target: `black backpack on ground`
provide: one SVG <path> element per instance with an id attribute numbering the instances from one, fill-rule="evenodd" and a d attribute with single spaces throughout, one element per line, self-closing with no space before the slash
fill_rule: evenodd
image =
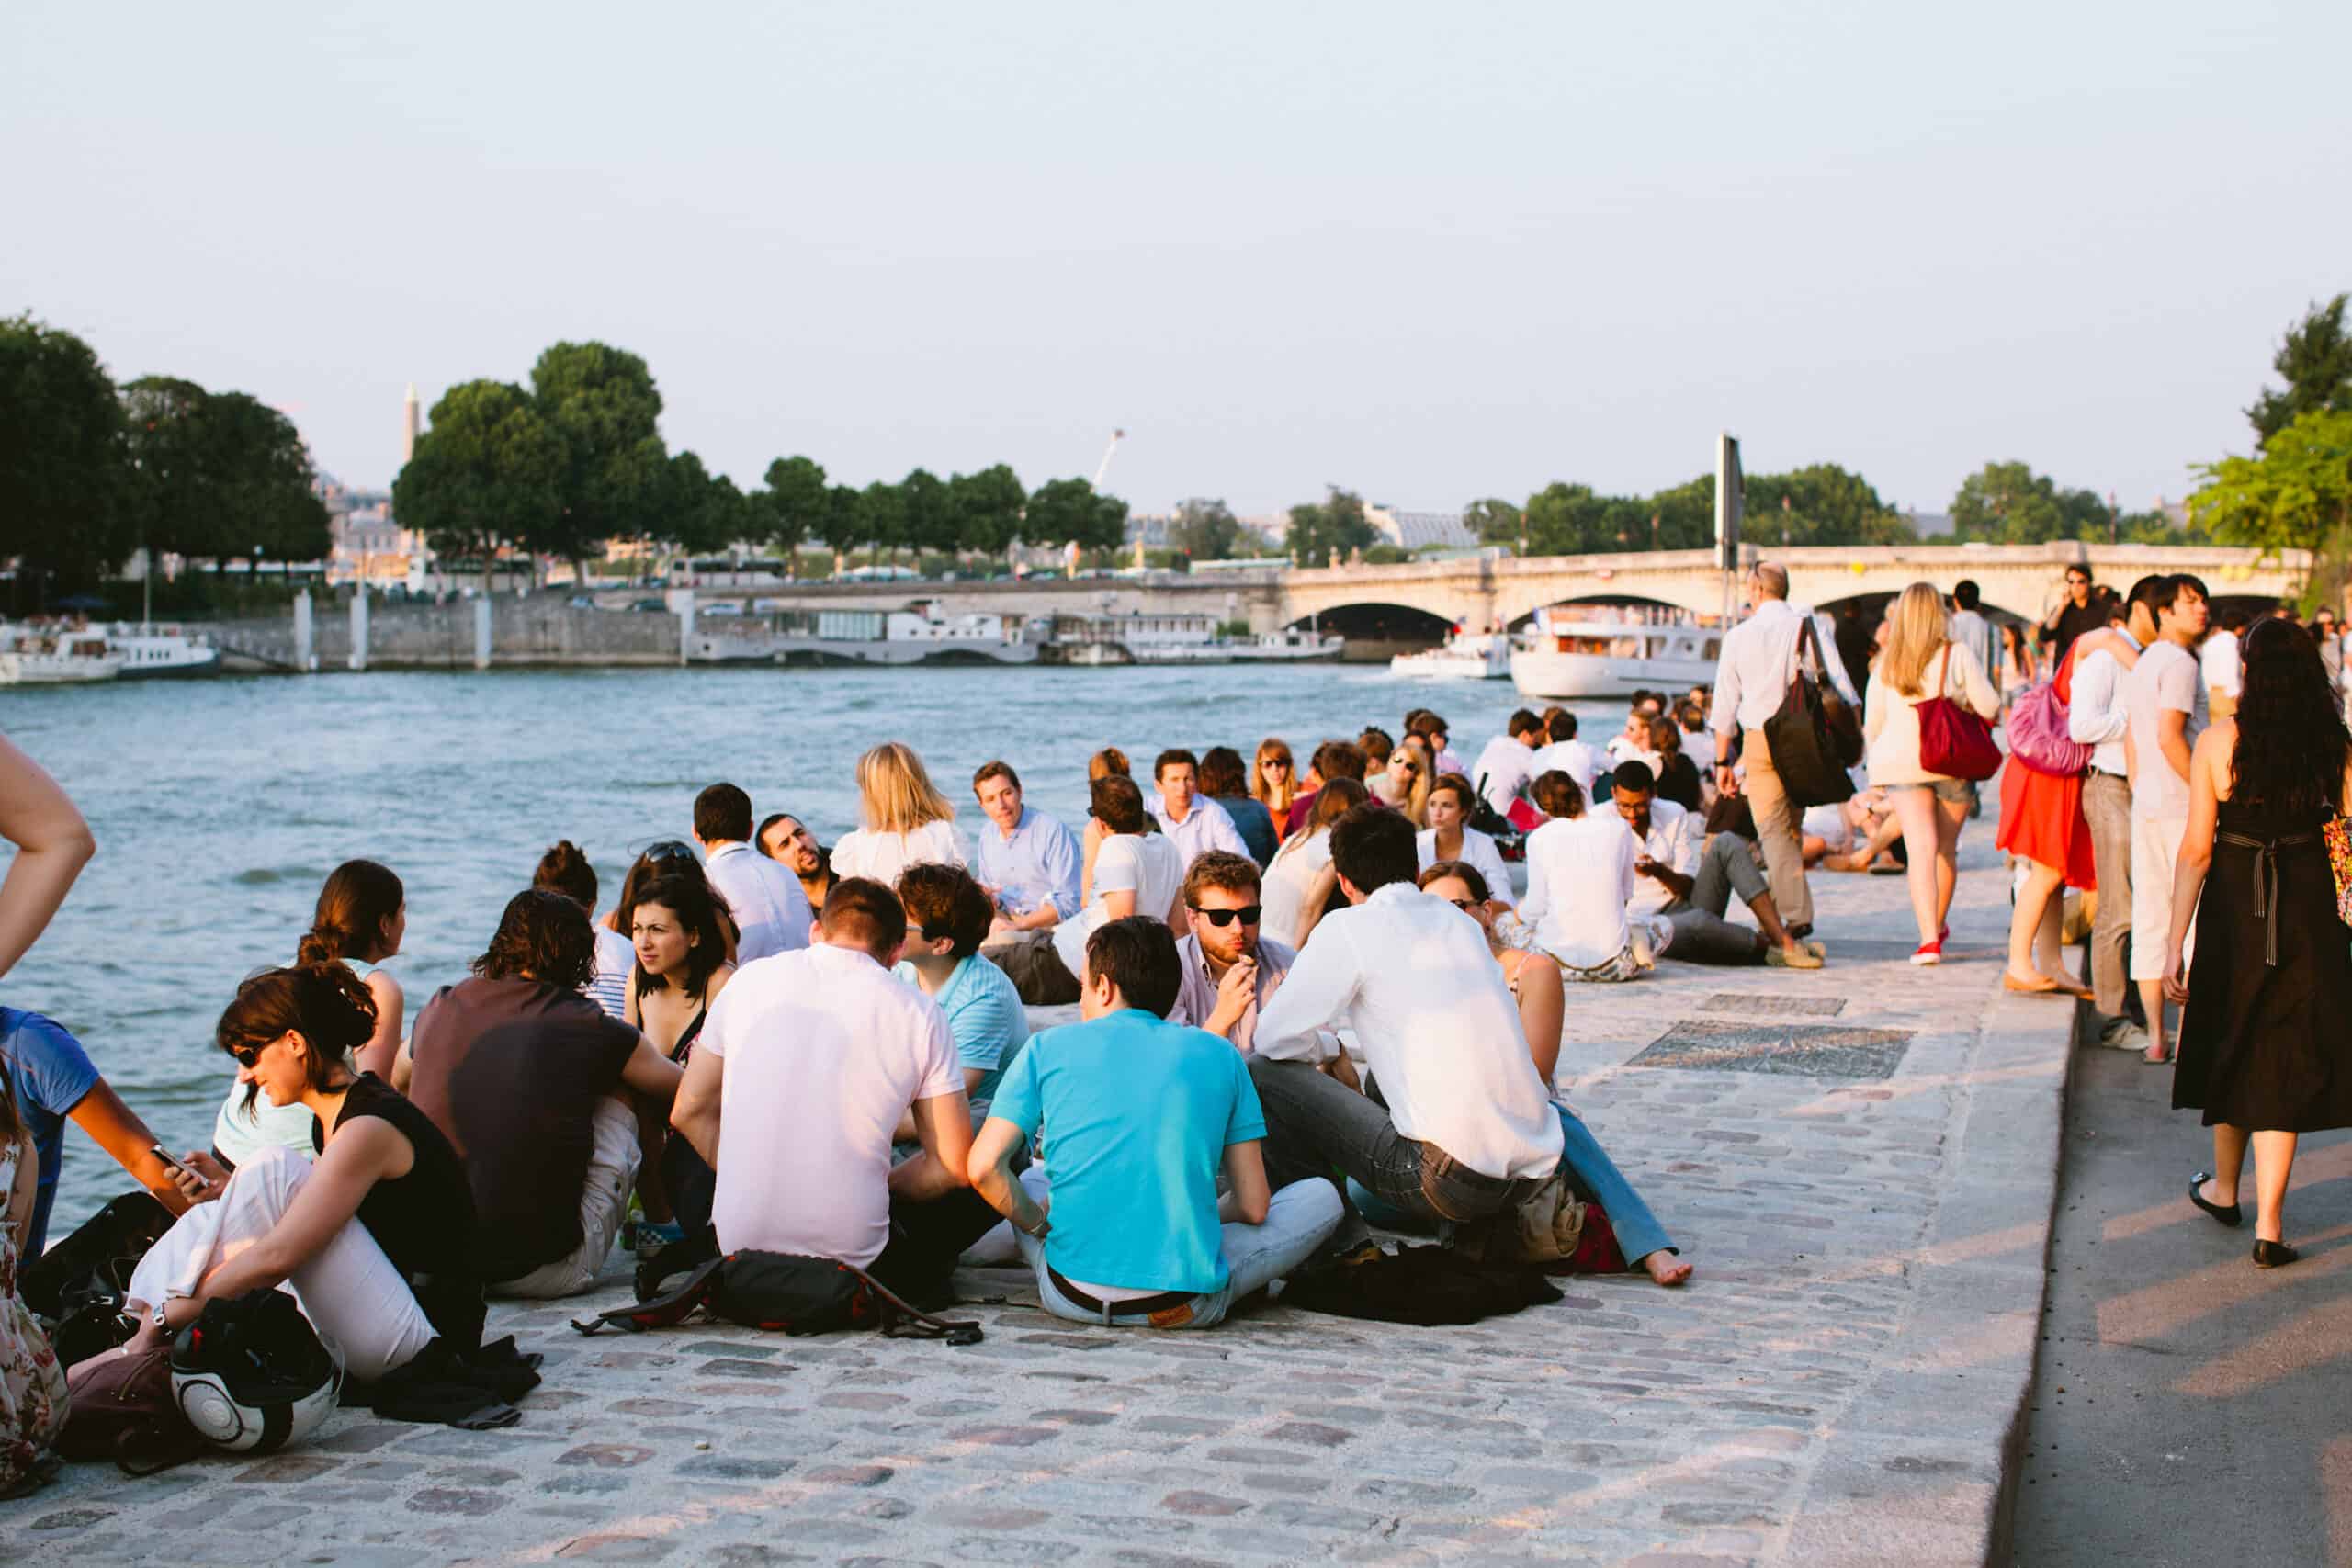
<path id="1" fill-rule="evenodd" d="M 856 1267 L 832 1259 L 748 1249 L 718 1257 L 714 1231 L 707 1229 L 670 1246 L 639 1268 L 634 1280 L 637 1303 L 571 1325 L 584 1336 L 614 1325 L 633 1333 L 678 1325 L 700 1309 L 716 1318 L 759 1329 L 802 1337 L 844 1329 L 879 1328 L 887 1337 L 935 1338 L 957 1345 L 978 1344 L 983 1336 L 977 1322 L 945 1320 L 913 1307 Z M 690 1269 L 683 1284 L 665 1292 L 662 1287 L 682 1269 Z"/>
<path id="2" fill-rule="evenodd" d="M 175 1215 L 149 1192 L 138 1191 L 114 1199 L 70 1235 L 25 1266 L 19 1275 L 19 1294 L 44 1326 L 62 1364 L 69 1367 L 124 1342 L 132 1330 L 120 1315 L 130 1280 L 149 1248 L 175 1224 Z"/>

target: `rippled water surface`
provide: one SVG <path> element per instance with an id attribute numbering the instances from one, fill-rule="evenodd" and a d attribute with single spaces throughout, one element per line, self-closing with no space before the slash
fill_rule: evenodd
<path id="1" fill-rule="evenodd" d="M 52 1015 L 80 1036 L 101 1069 L 171 1147 L 205 1146 L 232 1069 L 209 1042 L 212 1022 L 247 970 L 289 960 L 326 873 L 348 857 L 379 859 L 401 874 L 410 898 L 406 951 L 390 963 L 414 1009 L 462 974 L 548 842 L 568 836 L 588 850 L 609 897 L 633 852 L 651 840 L 685 835 L 697 790 L 723 778 L 745 787 L 758 814 L 793 810 L 829 841 L 854 824 L 854 759 L 869 744 L 898 738 L 917 746 L 967 829 L 981 822 L 966 783 L 980 762 L 1002 756 L 1021 772 L 1031 804 L 1076 825 L 1083 816 L 1086 757 L 1106 744 L 1128 750 L 1142 775 L 1160 747 L 1231 744 L 1247 758 L 1261 737 L 1282 735 L 1304 760 L 1317 740 L 1377 723 L 1396 734 L 1407 706 L 1430 705 L 1451 719 L 1454 748 L 1471 758 L 1519 702 L 1509 682 L 1413 683 L 1372 667 L 1221 667 L 1200 670 L 599 671 L 237 678 L 0 693 L 0 728 L 59 777 L 93 824 L 101 850 L 35 952 L 0 984 L 0 1001 Z M 71 1131 L 53 1237 L 126 1185 L 120 1170 Z M 1593 739 L 1612 731 L 1623 707 L 1581 709 Z"/>

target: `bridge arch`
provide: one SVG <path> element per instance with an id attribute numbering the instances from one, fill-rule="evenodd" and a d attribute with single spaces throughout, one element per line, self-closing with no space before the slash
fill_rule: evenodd
<path id="1" fill-rule="evenodd" d="M 1567 598 L 1548 600 L 1543 604 L 1532 606 L 1524 613 L 1507 623 L 1507 629 L 1516 632 L 1531 624 L 1538 609 L 1552 607 L 1590 606 L 1597 607 L 1637 607 L 1681 610 L 1686 607 L 1672 601 L 1633 592 L 1604 592 L 1575 595 Z"/>
<path id="2" fill-rule="evenodd" d="M 1432 647 L 1443 642 L 1453 630 L 1454 619 L 1426 608 L 1406 604 L 1376 601 L 1350 603 L 1324 607 L 1310 615 L 1301 615 L 1288 623 L 1290 629 L 1305 629 L 1313 626 L 1327 635 L 1339 635 L 1354 643 L 1373 642 L 1396 645 L 1400 648 Z"/>

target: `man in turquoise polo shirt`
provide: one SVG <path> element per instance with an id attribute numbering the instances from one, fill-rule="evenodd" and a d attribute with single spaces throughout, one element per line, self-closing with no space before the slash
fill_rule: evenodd
<path id="1" fill-rule="evenodd" d="M 1235 1302 L 1282 1277 L 1311 1257 L 1341 1220 L 1341 1201 L 1328 1179 L 1299 1180 L 1271 1195 L 1260 1147 L 1266 1128 L 1243 1056 L 1227 1043 L 1201 1030 L 1167 1021 L 1183 978 L 1173 937 L 1163 920 L 1139 915 L 1105 923 L 1088 938 L 1080 1022 L 1037 1033 L 998 1085 L 990 1113 L 972 1147 L 967 1172 L 975 1189 L 1012 1222 L 1046 1310 L 1064 1318 L 1115 1325 L 1204 1328 L 1220 1322 Z M 1011 1166 L 1042 1124 L 1051 1174 L 1051 1217 Z M 1227 1221 L 1222 1224 L 1216 1179 L 1221 1164 L 1230 1190 Z"/>

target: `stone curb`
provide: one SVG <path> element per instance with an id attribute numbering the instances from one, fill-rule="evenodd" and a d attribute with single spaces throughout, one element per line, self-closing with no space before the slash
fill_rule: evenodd
<path id="1" fill-rule="evenodd" d="M 1900 1344 L 1852 1403 L 1831 1447 L 1811 1475 L 1787 1545 L 1787 1560 L 1810 1563 L 2007 1564 L 2026 1412 L 2036 1369 L 2077 1008 L 2001 992 L 1997 982 L 1956 1086 L 1966 1094 L 1933 1215 L 1917 1253 L 1904 1264 L 1917 1280 Z"/>

